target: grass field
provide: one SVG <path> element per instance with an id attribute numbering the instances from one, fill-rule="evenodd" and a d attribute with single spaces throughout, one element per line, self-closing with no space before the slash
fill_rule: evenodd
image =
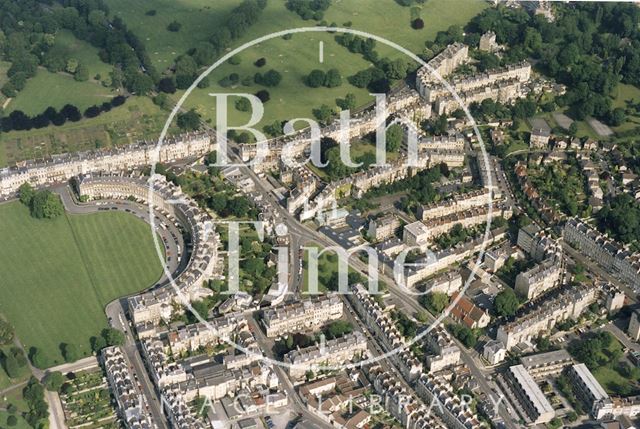
<path id="1" fill-rule="evenodd" d="M 349 92 L 355 93 L 359 106 L 372 100 L 366 89 L 355 88 L 345 81 L 341 87 L 310 89 L 304 85 L 303 78 L 314 68 L 329 69 L 336 66 L 344 78 L 369 66 L 368 62 L 337 44 L 332 34 L 307 33 L 294 35 L 290 40 L 274 39 L 248 49 L 241 54 L 242 63 L 238 65 L 225 64 L 211 74 L 212 87 L 194 91 L 188 100 L 187 106 L 197 108 L 206 120 L 215 117 L 214 100 L 210 92 L 240 92 L 255 93 L 259 88 L 256 84 L 223 89 L 216 82 L 231 73 L 237 73 L 243 78 L 274 67 L 283 74 L 283 80 L 277 88 L 270 88 L 271 100 L 265 104 L 265 113 L 262 125 L 271 123 L 277 119 L 289 119 L 293 117 L 312 117 L 312 110 L 324 103 L 335 108 L 335 99 Z M 112 12 L 125 20 L 145 42 L 150 55 L 160 70 L 166 69 L 176 57 L 186 52 L 198 42 L 208 40 L 216 24 L 222 21 L 235 4 L 229 0 L 218 0 L 214 12 L 205 0 L 149 0 L 133 3 L 123 0 L 106 0 Z M 425 41 L 433 39 L 437 32 L 456 24 L 463 25 L 488 5 L 479 0 L 432 0 L 422 6 L 421 16 L 425 22 L 425 28 L 421 30 L 410 29 L 410 8 L 400 6 L 393 0 L 378 0 L 374 9 L 368 0 L 339 0 L 333 2 L 325 14 L 325 22 L 372 32 L 399 44 L 415 53 L 423 52 Z M 284 0 L 273 0 L 268 2 L 259 20 L 233 47 L 239 46 L 256 38 L 276 31 L 307 26 L 316 26 L 316 21 L 305 21 L 286 8 Z M 248 114 L 229 108 L 230 124 L 240 124 L 246 122 Z M 400 53 L 379 43 L 377 49 L 382 56 L 401 57 Z M 178 33 L 170 33 L 165 26 L 174 19 L 183 25 Z M 260 70 L 252 65 L 255 60 L 263 57 L 267 59 L 267 65 Z M 324 63 L 319 63 L 319 41 L 324 42 Z M 145 15 L 150 10 L 156 10 L 156 16 Z"/>
<path id="2" fill-rule="evenodd" d="M 51 154 L 120 146 L 132 143 L 138 140 L 151 139 L 157 138 L 168 114 L 153 104 L 151 100 L 145 97 L 130 97 L 124 105 L 116 108 L 93 119 L 84 119 L 76 123 L 69 122 L 60 127 L 53 126 L 38 130 L 24 131 L 16 131 L 0 134 L 0 167 L 8 165 L 20 160 L 43 157 Z"/>
<path id="3" fill-rule="evenodd" d="M 51 221 L 33 219 L 19 202 L 0 205 L 0 240 L 4 244 L 0 249 L 0 259 L 2 267 L 3 286 L 0 290 L 0 311 L 16 328 L 16 333 L 27 349 L 37 347 L 43 351 L 50 365 L 61 363 L 60 343 L 76 344 L 86 354 L 90 353 L 89 339 L 107 325 L 103 307 L 115 298 L 142 290 L 152 285 L 160 276 L 161 269 L 147 224 L 125 213 L 114 212 L 86 215 L 66 215 Z"/>
<path id="4" fill-rule="evenodd" d="M 145 44 L 148 52 L 157 69 L 161 71 L 170 67 L 177 56 L 185 53 L 200 41 L 207 41 L 217 26 L 224 22 L 231 10 L 239 4 L 239 0 L 217 0 L 213 3 L 209 0 L 141 0 L 133 2 L 129 0 L 106 0 L 112 15 L 121 17 L 125 22 Z M 168 24 L 175 20 L 182 24 L 180 32 L 171 32 L 167 30 Z M 155 16 L 146 15 L 151 9 L 157 12 Z M 210 6 L 214 4 L 215 10 Z"/>
<path id="5" fill-rule="evenodd" d="M 113 68 L 110 64 L 104 63 L 100 58 L 98 54 L 98 49 L 87 42 L 78 39 L 70 32 L 66 30 L 60 30 L 56 33 L 54 47 L 51 49 L 58 49 L 70 58 L 74 58 L 78 60 L 80 64 L 84 64 L 88 68 L 90 80 L 94 79 L 97 74 L 100 74 L 103 80 Z"/>
<path id="6" fill-rule="evenodd" d="M 115 95 L 111 90 L 94 81 L 79 82 L 74 80 L 73 76 L 65 73 L 51 73 L 40 67 L 36 76 L 28 80 L 26 86 L 8 105 L 6 111 L 21 110 L 30 115 L 35 115 L 41 113 L 49 106 L 59 109 L 66 104 L 73 104 L 82 112 L 89 106 L 109 100 Z"/>

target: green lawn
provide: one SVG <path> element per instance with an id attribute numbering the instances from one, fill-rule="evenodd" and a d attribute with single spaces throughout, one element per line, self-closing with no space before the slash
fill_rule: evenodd
<path id="1" fill-rule="evenodd" d="M 66 104 L 75 105 L 82 112 L 89 106 L 110 100 L 115 95 L 111 90 L 94 81 L 78 82 L 71 75 L 64 73 L 51 73 L 40 67 L 35 77 L 28 80 L 24 89 L 18 93 L 17 97 L 11 101 L 7 107 L 6 111 L 21 110 L 27 114 L 34 115 L 41 113 L 49 106 L 59 109 Z"/>
<path id="2" fill-rule="evenodd" d="M 15 327 L 17 335 L 27 348 L 37 347 L 44 352 L 50 365 L 61 363 L 60 343 L 77 344 L 86 355 L 90 352 L 89 339 L 106 326 L 105 305 L 117 297 L 137 292 L 150 286 L 160 277 L 161 269 L 152 241 L 149 227 L 137 218 L 123 212 L 114 212 L 86 215 L 66 215 L 54 220 L 37 220 L 30 217 L 26 208 L 17 202 L 0 205 L 0 241 L 4 244 L 0 249 L 0 259 L 2 267 L 3 286 L 0 290 L 0 310 Z"/>
<path id="3" fill-rule="evenodd" d="M 272 98 L 265 106 L 265 113 L 262 125 L 271 123 L 277 119 L 289 119 L 293 117 L 312 117 L 312 110 L 324 103 L 335 108 L 335 99 L 349 92 L 355 93 L 359 106 L 372 100 L 367 90 L 353 87 L 345 81 L 341 87 L 311 89 L 304 86 L 303 79 L 313 68 L 327 69 L 334 67 L 339 69 L 344 78 L 369 66 L 365 60 L 336 43 L 332 34 L 307 33 L 294 35 L 290 40 L 274 39 L 248 49 L 241 54 L 242 63 L 236 66 L 228 64 L 223 65 L 210 76 L 212 84 L 210 88 L 193 91 L 186 106 L 197 108 L 207 120 L 215 117 L 214 100 L 208 93 L 231 92 L 255 92 L 261 88 L 256 85 L 221 88 L 216 82 L 231 73 L 238 73 L 241 78 L 252 76 L 257 72 L 275 68 L 283 74 L 283 80 L 279 87 L 269 89 Z M 126 0 L 106 0 L 112 12 L 128 23 L 145 43 L 150 56 L 161 72 L 170 66 L 176 57 L 186 52 L 199 41 L 207 41 L 218 23 L 222 22 L 237 3 L 229 0 L 217 0 L 214 11 L 206 0 L 149 0 L 132 3 Z M 325 23 L 367 31 L 389 39 L 416 53 L 423 52 L 425 41 L 433 39 L 438 31 L 445 30 L 452 25 L 464 25 L 488 5 L 480 0 L 431 0 L 422 7 L 421 16 L 425 22 L 425 28 L 421 30 L 410 29 L 410 8 L 401 6 L 393 0 L 377 0 L 375 9 L 368 0 L 333 1 L 325 15 Z M 259 20 L 233 47 L 274 32 L 294 28 L 317 25 L 317 21 L 305 21 L 286 8 L 283 0 L 269 1 Z M 230 108 L 230 123 L 237 124 L 245 122 L 249 115 Z M 377 49 L 382 56 L 403 57 L 399 52 L 378 43 Z M 174 19 L 183 25 L 178 33 L 169 32 L 165 27 Z M 263 57 L 267 59 L 267 65 L 260 69 L 252 65 L 255 60 Z M 319 63 L 319 41 L 324 41 L 324 63 Z M 156 10 L 156 16 L 147 16 L 148 10 Z"/>
<path id="4" fill-rule="evenodd" d="M 53 48 L 65 53 L 67 57 L 77 59 L 80 64 L 83 64 L 88 68 L 90 80 L 94 78 L 96 74 L 100 74 L 102 79 L 106 78 L 108 74 L 114 68 L 110 64 L 104 63 L 100 58 L 98 54 L 98 49 L 87 42 L 78 39 L 70 32 L 66 30 L 61 30 L 56 33 L 54 46 Z"/>
<path id="5" fill-rule="evenodd" d="M 106 0 L 112 16 L 119 16 L 136 34 L 143 42 L 156 68 L 161 71 L 170 67 L 177 56 L 185 53 L 200 41 L 207 41 L 217 26 L 224 22 L 230 11 L 240 3 L 238 0 L 217 0 L 213 3 L 209 0 L 141 0 L 133 2 L 129 0 Z M 167 30 L 167 25 L 175 20 L 182 24 L 180 32 L 171 32 Z M 151 10 L 156 10 L 156 16 L 150 16 L 146 14 Z"/>

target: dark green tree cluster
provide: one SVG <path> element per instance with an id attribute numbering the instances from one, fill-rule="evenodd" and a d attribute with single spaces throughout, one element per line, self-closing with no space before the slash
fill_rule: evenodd
<path id="1" fill-rule="evenodd" d="M 640 12 L 632 4 L 616 3 L 581 3 L 573 5 L 556 5 L 557 20 L 550 22 L 538 15 L 531 16 L 523 10 L 500 7 L 486 10 L 471 21 L 466 32 L 480 34 L 492 29 L 496 34 L 498 42 L 510 46 L 504 61 L 513 62 L 531 56 L 538 60 L 537 65 L 544 72 L 569 88 L 565 95 L 556 99 L 560 105 L 568 105 L 576 119 L 583 119 L 588 116 L 595 116 L 611 124 L 620 120 L 620 112 L 613 113 L 611 95 L 619 81 L 634 84 L 640 84 L 640 34 L 638 27 Z"/>
<path id="2" fill-rule="evenodd" d="M 186 112 L 180 113 L 177 116 L 177 124 L 180 129 L 184 131 L 194 131 L 199 129 L 201 124 L 201 119 L 200 114 L 193 109 Z"/>
<path id="3" fill-rule="evenodd" d="M 516 314 L 520 304 L 517 296 L 513 289 L 509 287 L 505 287 L 502 291 L 497 294 L 494 301 L 494 310 L 497 315 L 503 317 L 510 317 Z"/>
<path id="4" fill-rule="evenodd" d="M 282 79 L 282 75 L 277 71 L 272 69 L 264 73 L 256 73 L 254 76 L 254 82 L 259 85 L 262 85 L 268 87 L 275 87 L 279 85 Z"/>
<path id="5" fill-rule="evenodd" d="M 306 85 L 312 88 L 317 88 L 323 86 L 328 88 L 339 87 L 342 83 L 342 78 L 340 73 L 338 69 L 332 68 L 325 73 L 323 70 L 317 69 L 312 70 L 306 77 L 305 80 Z"/>
<path id="6" fill-rule="evenodd" d="M 53 371 L 55 372 L 50 372 L 46 374 L 43 380 L 43 383 L 46 389 L 50 391 L 60 392 L 63 385 L 66 381 L 66 377 L 62 373 L 58 371 Z"/>
<path id="7" fill-rule="evenodd" d="M 324 16 L 324 12 L 331 6 L 331 0 L 287 0 L 286 4 L 286 8 L 298 14 L 302 19 L 307 20 L 312 19 L 318 21 L 322 20 Z"/>
<path id="8" fill-rule="evenodd" d="M 385 184 L 378 187 L 367 192 L 365 198 L 398 193 L 399 192 L 407 192 L 408 196 L 407 206 L 409 206 L 415 203 L 424 204 L 435 201 L 439 197 L 438 193 L 432 185 L 442 177 L 442 171 L 438 165 L 434 167 L 424 170 L 409 178 L 397 181 L 389 184 Z"/>
<path id="9" fill-rule="evenodd" d="M 18 188 L 18 194 L 21 202 L 29 208 L 32 216 L 39 219 L 51 219 L 59 216 L 65 211 L 60 197 L 48 190 L 43 190 L 37 191 L 28 183 L 26 182 Z"/>
<path id="10" fill-rule="evenodd" d="M 217 26 L 214 32 L 207 42 L 199 42 L 193 49 L 188 52 L 198 66 L 210 65 L 216 57 L 221 56 L 233 41 L 244 35 L 250 27 L 258 21 L 266 4 L 266 0 L 243 0 L 230 14 L 223 25 Z"/>
<path id="11" fill-rule="evenodd" d="M 398 124 L 394 124 L 389 126 L 386 132 L 386 148 L 387 152 L 395 153 L 400 150 L 404 137 L 404 132 L 402 126 Z"/>
<path id="12" fill-rule="evenodd" d="M 395 321 L 396 326 L 403 337 L 408 338 L 415 338 L 417 331 L 417 326 L 416 322 L 410 319 L 404 312 L 396 310 L 392 312 L 392 316 Z"/>
<path id="13" fill-rule="evenodd" d="M 478 333 L 464 325 L 460 324 L 448 324 L 446 327 L 453 336 L 461 342 L 468 348 L 472 348 L 476 346 L 478 338 Z"/>
<path id="14" fill-rule="evenodd" d="M 19 110 L 12 111 L 9 115 L 0 119 L 0 129 L 5 132 L 14 131 L 18 131 L 44 128 L 52 124 L 56 126 L 64 125 L 67 121 L 76 122 L 82 119 L 83 115 L 75 105 L 67 104 L 58 111 L 54 107 L 49 107 L 43 112 L 34 116 L 30 116 Z M 87 118 L 92 118 L 109 111 L 114 107 L 122 105 L 127 99 L 123 96 L 117 96 L 108 101 L 103 103 L 99 106 L 95 105 L 90 107 L 85 110 L 84 115 Z"/>
<path id="15" fill-rule="evenodd" d="M 625 192 L 614 197 L 604 205 L 604 206 L 597 214 L 598 223 L 600 228 L 608 233 L 614 238 L 625 243 L 637 243 L 640 236 L 640 204 L 630 195 Z"/>
<path id="16" fill-rule="evenodd" d="M 331 323 L 324 328 L 323 327 L 323 332 L 327 339 L 332 339 L 339 338 L 343 336 L 352 332 L 353 328 L 352 324 L 348 321 L 338 320 Z"/>
<path id="17" fill-rule="evenodd" d="M 583 363 L 592 370 L 612 362 L 616 362 L 620 358 L 622 354 L 621 350 L 612 347 L 617 340 L 615 339 L 611 333 L 604 331 L 600 331 L 589 338 L 571 343 L 569 347 L 569 351 L 575 359 Z"/>
<path id="18" fill-rule="evenodd" d="M 44 428 L 48 427 L 48 419 L 49 415 L 48 406 L 44 398 L 44 388 L 35 377 L 31 377 L 27 385 L 23 390 L 23 397 L 28 406 L 29 410 L 24 417 L 28 424 L 32 427 L 36 429 Z"/>
<path id="19" fill-rule="evenodd" d="M 124 345 L 125 341 L 125 336 L 123 332 L 114 328 L 110 327 L 102 330 L 99 336 L 91 337 L 90 342 L 92 350 L 96 353 L 106 347 L 111 346 L 120 346 Z"/>
<path id="20" fill-rule="evenodd" d="M 17 347 L 12 347 L 8 350 L 0 351 L 0 362 L 4 370 L 9 377 L 14 379 L 19 377 L 23 374 L 24 370 L 27 366 L 28 362 L 21 349 Z"/>
<path id="21" fill-rule="evenodd" d="M 342 110 L 348 110 L 353 111 L 356 107 L 356 98 L 355 94 L 351 93 L 347 93 L 344 98 L 337 98 L 336 101 L 336 105 Z"/>
<path id="22" fill-rule="evenodd" d="M 430 292 L 420 297 L 421 304 L 431 312 L 431 313 L 436 315 L 441 313 L 449 304 L 449 297 L 446 293 L 440 292 Z"/>

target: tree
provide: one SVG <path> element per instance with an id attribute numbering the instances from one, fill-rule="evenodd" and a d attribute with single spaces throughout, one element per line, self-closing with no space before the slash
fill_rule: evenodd
<path id="1" fill-rule="evenodd" d="M 18 421 L 16 416 L 14 415 L 9 415 L 7 418 L 7 424 L 9 427 L 13 427 L 17 425 Z"/>
<path id="2" fill-rule="evenodd" d="M 78 348 L 75 344 L 62 343 L 60 347 L 65 361 L 69 363 L 74 362 L 80 359 L 81 354 Z"/>
<path id="3" fill-rule="evenodd" d="M 313 69 L 305 79 L 306 85 L 312 88 L 317 88 L 323 85 L 326 79 L 326 75 L 324 71 L 317 69 Z"/>
<path id="4" fill-rule="evenodd" d="M 59 196 L 47 190 L 41 190 L 36 193 L 31 202 L 31 215 L 38 219 L 52 219 L 58 217 L 65 211 L 61 200 Z"/>
<path id="5" fill-rule="evenodd" d="M 338 338 L 343 336 L 353 331 L 353 327 L 350 322 L 338 320 L 338 321 L 333 322 L 327 326 L 324 330 L 325 335 L 330 339 Z"/>
<path id="6" fill-rule="evenodd" d="M 32 363 L 35 367 L 42 369 L 46 368 L 48 366 L 48 362 L 42 351 L 40 349 L 33 347 L 30 351 L 30 352 L 29 356 Z"/>
<path id="7" fill-rule="evenodd" d="M 24 182 L 18 189 L 18 193 L 21 203 L 30 208 L 34 195 L 35 197 L 35 191 L 33 187 L 28 182 Z M 0 320 L 0 323 L 6 323 L 6 322 Z M 1 332 L 0 334 L 0 338 L 2 338 Z M 1 329 L 1 324 L 0 325 L 0 331 Z M 0 339 L 0 343 L 2 342 Z"/>
<path id="8" fill-rule="evenodd" d="M 85 110 L 84 115 L 87 118 L 93 118 L 99 116 L 101 112 L 101 109 L 97 106 L 93 105 L 95 106 L 91 106 Z"/>
<path id="9" fill-rule="evenodd" d="M 423 29 L 425 24 L 424 23 L 423 19 L 419 18 L 417 18 L 411 21 L 411 26 L 414 30 L 418 30 Z"/>
<path id="10" fill-rule="evenodd" d="M 181 30 L 182 24 L 175 20 L 168 24 L 167 29 L 168 31 L 173 32 L 177 32 Z"/>
<path id="11" fill-rule="evenodd" d="M 127 76 L 126 81 L 126 87 L 131 93 L 136 94 L 142 96 L 147 95 L 152 89 L 154 85 L 151 77 L 147 75 L 142 73 L 135 72 Z"/>
<path id="12" fill-rule="evenodd" d="M 57 371 L 51 372 L 46 374 L 43 380 L 44 385 L 47 390 L 52 391 L 59 392 L 61 388 L 65 381 L 65 378 L 61 372 Z"/>
<path id="13" fill-rule="evenodd" d="M 278 71 L 271 69 L 265 73 L 262 77 L 261 82 L 256 82 L 268 87 L 274 87 L 278 86 L 282 79 L 282 75 Z"/>
<path id="14" fill-rule="evenodd" d="M 180 129 L 184 131 L 193 131 L 199 129 L 201 119 L 199 114 L 193 109 L 192 109 L 185 113 L 178 113 L 177 124 Z"/>
<path id="15" fill-rule="evenodd" d="M 254 62 L 254 65 L 259 68 L 264 66 L 265 64 L 266 66 L 267 60 L 263 57 L 261 58 L 260 58 Z"/>
<path id="16" fill-rule="evenodd" d="M 341 98 L 336 99 L 336 105 L 342 109 L 343 110 L 348 110 L 352 111 L 356 106 L 356 96 L 352 93 L 347 93 L 345 97 L 346 98 L 340 99 Z"/>
<path id="17" fill-rule="evenodd" d="M 122 346 L 125 342 L 125 336 L 123 332 L 117 329 L 113 328 L 106 328 L 101 332 L 101 336 L 102 336 L 106 342 L 107 346 Z"/>
<path id="18" fill-rule="evenodd" d="M 209 200 L 209 207 L 213 210 L 220 215 L 226 210 L 228 201 L 227 197 L 223 192 L 218 192 L 211 196 Z"/>
<path id="19" fill-rule="evenodd" d="M 505 287 L 505 289 L 497 294 L 494 303 L 494 307 L 496 312 L 499 316 L 508 317 L 513 316 L 516 312 L 519 306 L 519 302 L 517 297 L 515 293 L 512 288 Z"/>
<path id="20" fill-rule="evenodd" d="M 70 104 L 66 104 L 61 110 L 60 113 L 67 119 L 71 121 L 75 122 L 79 121 L 82 117 L 82 116 L 79 110 L 76 106 Z"/>
<path id="21" fill-rule="evenodd" d="M 326 124 L 333 118 L 334 112 L 328 105 L 324 104 L 319 107 L 320 108 L 314 109 L 313 108 L 313 113 L 317 120 L 318 119 L 322 124 Z"/>
<path id="22" fill-rule="evenodd" d="M 400 149 L 403 139 L 404 135 L 402 127 L 398 124 L 393 124 L 387 129 L 386 134 L 386 150 L 389 152 L 396 152 Z"/>
<path id="23" fill-rule="evenodd" d="M 74 58 L 67 59 L 67 63 L 65 69 L 68 73 L 73 74 L 75 73 L 77 68 L 79 64 L 78 60 Z"/>
<path id="24" fill-rule="evenodd" d="M 442 292 L 431 292 L 423 296 L 422 304 L 434 314 L 438 314 L 442 312 L 449 304 L 449 299 L 448 295 Z"/>
<path id="25" fill-rule="evenodd" d="M 259 90 L 255 95 L 260 99 L 262 103 L 269 101 L 270 97 L 270 93 L 266 90 Z"/>
<path id="26" fill-rule="evenodd" d="M 107 346 L 107 343 L 103 336 L 92 336 L 90 340 L 92 351 L 96 353 L 100 351 Z"/>
<path id="27" fill-rule="evenodd" d="M 89 69 L 83 64 L 79 64 L 74 74 L 74 79 L 77 81 L 82 81 L 80 82 L 87 81 L 89 78 Z"/>
<path id="28" fill-rule="evenodd" d="M 4 352 L 0 354 L 0 356 L 2 359 L 2 365 L 7 375 L 11 378 L 18 378 L 20 375 L 20 366 L 18 362 L 16 357 L 11 353 L 6 353 Z"/>
<path id="29" fill-rule="evenodd" d="M 251 103 L 250 102 L 247 98 L 243 97 L 242 97 L 235 101 L 235 108 L 240 111 L 245 112 L 249 111 L 251 107 Z"/>
<path id="30" fill-rule="evenodd" d="M 172 77 L 168 77 L 161 79 L 158 84 L 158 87 L 159 91 L 166 93 L 172 94 L 176 92 L 176 86 L 175 79 Z"/>
<path id="31" fill-rule="evenodd" d="M 342 83 L 342 78 L 340 73 L 338 69 L 334 68 L 331 68 L 327 73 L 324 82 L 324 86 L 331 88 L 340 86 Z"/>

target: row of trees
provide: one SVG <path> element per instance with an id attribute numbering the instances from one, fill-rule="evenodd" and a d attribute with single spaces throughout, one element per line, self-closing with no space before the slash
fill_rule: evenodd
<path id="1" fill-rule="evenodd" d="M 217 57 L 221 56 L 233 41 L 243 36 L 246 32 L 259 18 L 266 5 L 266 0 L 244 0 L 240 5 L 233 9 L 223 25 L 218 26 L 208 41 L 199 42 L 184 55 L 179 58 L 176 63 L 174 73 L 177 88 L 186 89 L 191 85 L 197 76 L 197 71 L 199 67 L 212 64 Z M 231 59 L 230 63 L 235 64 Z"/>
<path id="2" fill-rule="evenodd" d="M 34 116 L 27 115 L 23 111 L 17 110 L 13 111 L 7 116 L 0 119 L 0 129 L 5 132 L 45 128 L 50 125 L 60 126 L 64 125 L 67 121 L 76 122 L 81 120 L 83 116 L 86 118 L 94 118 L 105 112 L 109 112 L 113 108 L 124 104 L 127 99 L 123 96 L 116 96 L 109 101 L 105 102 L 100 105 L 93 105 L 86 109 L 83 114 L 75 105 L 67 104 L 58 111 L 54 107 L 49 107 L 41 113 Z"/>
<path id="3" fill-rule="evenodd" d="M 306 85 L 312 88 L 317 88 L 323 86 L 329 88 L 339 87 L 342 83 L 342 77 L 338 69 L 333 68 L 325 72 L 323 70 L 317 69 L 312 70 L 306 77 L 305 80 Z"/>
<path id="4" fill-rule="evenodd" d="M 23 398 L 28 406 L 29 410 L 24 417 L 29 425 L 34 428 L 44 428 L 48 427 L 48 419 L 49 415 L 48 406 L 44 398 L 44 388 L 33 375 L 23 390 Z"/>
<path id="5" fill-rule="evenodd" d="M 331 0 L 287 0 L 286 7 L 290 10 L 298 14 L 302 19 L 307 20 L 313 19 L 319 21 L 323 19 L 324 13 L 331 5 Z"/>

